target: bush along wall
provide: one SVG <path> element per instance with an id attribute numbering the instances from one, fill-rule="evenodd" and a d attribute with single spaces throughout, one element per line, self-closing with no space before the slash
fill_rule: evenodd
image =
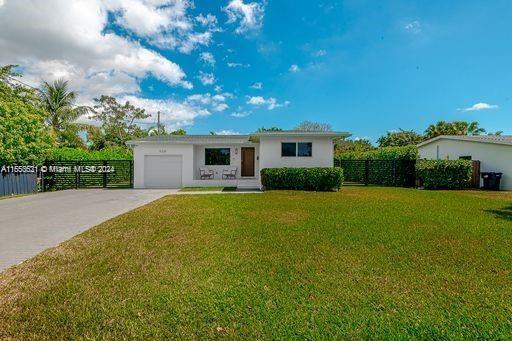
<path id="1" fill-rule="evenodd" d="M 419 160 L 416 164 L 416 174 L 425 189 L 462 189 L 470 187 L 472 174 L 472 162 L 468 160 Z"/>
<path id="2" fill-rule="evenodd" d="M 335 159 L 344 160 L 416 160 L 418 156 L 418 150 L 417 146 L 413 145 L 398 147 L 387 147 L 377 148 L 373 150 L 361 152 L 350 152 L 340 153 L 336 154 Z"/>
<path id="3" fill-rule="evenodd" d="M 261 170 L 261 182 L 265 190 L 295 190 L 318 191 L 336 191 L 341 188 L 343 181 L 343 170 L 340 168 L 320 167 L 314 168 L 266 168 Z"/>

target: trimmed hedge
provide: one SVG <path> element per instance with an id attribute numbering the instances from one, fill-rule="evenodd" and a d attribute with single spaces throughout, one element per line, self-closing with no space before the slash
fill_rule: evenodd
<path id="1" fill-rule="evenodd" d="M 372 150 L 361 152 L 348 152 L 340 153 L 336 154 L 335 159 L 346 160 L 416 160 L 418 156 L 418 150 L 417 146 L 413 145 L 398 147 L 385 147 L 377 148 Z"/>
<path id="2" fill-rule="evenodd" d="M 318 167 L 314 168 L 266 168 L 261 170 L 261 182 L 265 190 L 295 190 L 318 191 L 336 191 L 341 188 L 343 181 L 343 169 L 335 167 Z"/>
<path id="3" fill-rule="evenodd" d="M 462 189 L 467 188 L 470 186 L 472 175 L 472 162 L 468 160 L 419 160 L 416 164 L 416 173 L 423 185 L 424 189 Z"/>
<path id="4" fill-rule="evenodd" d="M 76 148 L 72 148 L 65 147 L 61 148 L 56 148 L 51 151 L 49 159 L 53 161 L 61 161 L 78 160 L 82 161 L 97 160 L 133 160 L 133 153 L 129 148 L 125 147 L 113 147 L 107 148 L 97 151 L 92 151 Z"/>

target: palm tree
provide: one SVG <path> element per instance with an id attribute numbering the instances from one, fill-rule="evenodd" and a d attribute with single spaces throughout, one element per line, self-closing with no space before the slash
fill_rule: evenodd
<path id="1" fill-rule="evenodd" d="M 47 116 L 45 120 L 47 124 L 53 131 L 57 137 L 61 145 L 74 144 L 76 143 L 76 138 L 72 143 L 66 136 L 66 131 L 70 129 L 77 131 L 82 129 L 82 127 L 74 121 L 91 111 L 91 108 L 86 106 L 75 106 L 76 93 L 68 90 L 68 82 L 61 79 L 59 79 L 50 84 L 45 81 L 42 86 L 41 93 L 41 99 L 44 107 L 47 113 Z"/>
<path id="2" fill-rule="evenodd" d="M 474 122 L 458 121 L 451 122 L 439 121 L 435 125 L 431 125 L 426 129 L 425 134 L 426 138 L 431 138 L 442 135 L 479 135 L 484 133 L 487 131 L 483 128 L 480 128 L 478 122 Z"/>

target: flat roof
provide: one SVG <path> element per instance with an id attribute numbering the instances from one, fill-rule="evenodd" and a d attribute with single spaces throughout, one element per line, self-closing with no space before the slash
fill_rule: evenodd
<path id="1" fill-rule="evenodd" d="M 486 143 L 504 145 L 512 145 L 512 136 L 508 135 L 480 135 L 476 136 L 456 135 L 441 135 L 423 142 L 417 145 L 419 147 L 423 146 L 442 139 L 461 141 L 471 142 Z"/>
<path id="2" fill-rule="evenodd" d="M 345 138 L 351 136 L 351 134 L 346 132 L 334 132 L 330 131 L 320 132 L 290 131 L 276 131 L 274 132 L 261 132 L 245 135 L 172 135 L 150 136 L 134 140 L 127 141 L 126 145 L 135 145 L 139 143 L 171 142 L 176 143 L 235 143 L 240 144 L 257 142 L 262 136 L 274 136 L 278 137 L 281 136 L 285 137 L 294 136 L 304 136 L 337 138 Z"/>

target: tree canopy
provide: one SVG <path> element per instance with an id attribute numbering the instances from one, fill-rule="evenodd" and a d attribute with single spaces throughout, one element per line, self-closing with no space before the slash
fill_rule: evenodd
<path id="1" fill-rule="evenodd" d="M 442 121 L 438 121 L 436 124 L 432 124 L 426 129 L 424 134 L 426 139 L 428 139 L 442 135 L 478 135 L 485 134 L 486 130 L 480 127 L 478 122 L 455 121 L 451 122 Z"/>
<path id="2" fill-rule="evenodd" d="M 88 133 L 88 138 L 91 143 L 91 149 L 98 150 L 108 147 L 112 147 L 119 146 L 124 147 L 127 140 L 146 136 L 148 133 L 137 124 L 137 120 L 143 120 L 151 115 L 146 114 L 144 109 L 138 108 L 127 102 L 120 104 L 114 97 L 102 95 L 100 98 L 95 98 L 94 112 L 91 118 L 101 123 L 99 127 L 90 127 Z"/>
<path id="3" fill-rule="evenodd" d="M 43 108 L 37 100 L 37 95 L 33 89 L 17 85 L 13 85 L 8 80 L 10 77 L 16 75 L 12 72 L 13 66 L 0 67 L 0 123 L 0 164 L 15 164 L 19 165 L 38 164 L 43 161 L 48 155 L 50 150 L 55 144 L 54 136 L 46 129 L 44 124 L 45 112 Z"/>
<path id="4" fill-rule="evenodd" d="M 411 130 L 407 131 L 408 130 L 399 129 L 399 131 L 393 132 L 389 132 L 385 135 L 380 137 L 377 141 L 379 147 L 397 147 L 411 145 L 416 145 L 424 140 L 423 136 Z"/>
<path id="5" fill-rule="evenodd" d="M 333 130 L 331 125 L 326 123 L 315 122 L 311 121 L 303 121 L 294 128 L 295 131 L 313 132 L 331 131 Z"/>

